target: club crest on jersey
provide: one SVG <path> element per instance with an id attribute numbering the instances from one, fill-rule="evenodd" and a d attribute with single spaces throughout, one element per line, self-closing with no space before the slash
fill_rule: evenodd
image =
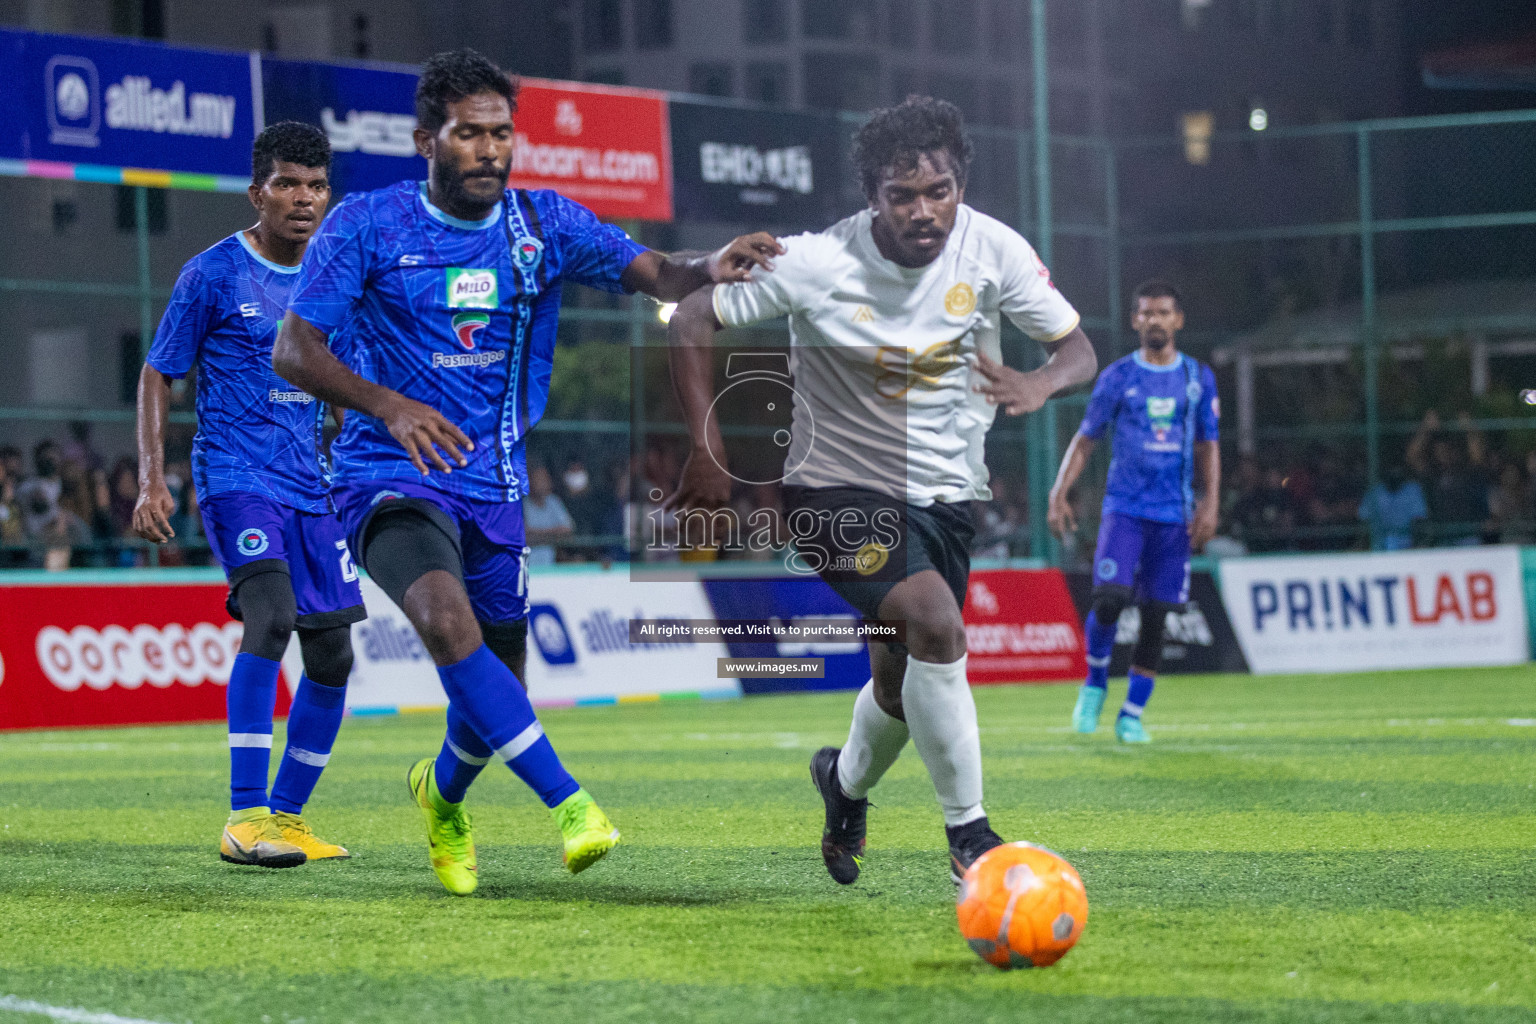
<path id="1" fill-rule="evenodd" d="M 241 555 L 245 557 L 254 557 L 261 554 L 267 550 L 269 546 L 268 536 L 259 528 L 250 528 L 241 532 L 237 539 L 237 547 Z"/>
<path id="2" fill-rule="evenodd" d="M 490 320 L 489 314 L 482 312 L 463 312 L 453 316 L 451 323 L 453 331 L 461 346 L 467 350 L 472 350 L 476 347 L 475 338 L 479 332 L 489 326 Z"/>
<path id="3" fill-rule="evenodd" d="M 464 268 L 446 268 L 447 305 L 451 308 L 494 309 L 499 307 L 498 285 L 496 272 L 492 269 Z"/>
<path id="4" fill-rule="evenodd" d="M 970 285 L 964 282 L 956 283 L 946 294 L 944 301 L 946 312 L 954 316 L 968 316 L 976 309 L 976 294 Z"/>
<path id="5" fill-rule="evenodd" d="M 539 239 L 526 236 L 518 239 L 514 244 L 512 251 L 514 261 L 520 269 L 527 271 L 531 270 L 537 266 L 543 256 L 544 246 Z"/>
<path id="6" fill-rule="evenodd" d="M 406 497 L 405 493 L 394 490 L 381 490 L 374 495 L 370 501 L 370 505 L 376 505 L 385 500 L 402 499 Z"/>
<path id="7" fill-rule="evenodd" d="M 1173 397 L 1148 396 L 1146 401 L 1150 425 L 1159 442 L 1166 441 L 1168 433 L 1172 426 L 1177 406 L 1177 399 Z"/>

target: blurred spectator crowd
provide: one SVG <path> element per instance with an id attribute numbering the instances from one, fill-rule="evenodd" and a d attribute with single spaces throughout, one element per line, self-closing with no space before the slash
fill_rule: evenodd
<path id="1" fill-rule="evenodd" d="M 1224 464 L 1221 529 L 1206 551 L 1217 556 L 1256 552 L 1398 549 L 1422 546 L 1536 542 L 1536 451 L 1509 450 L 1490 444 L 1464 413 L 1448 425 L 1431 411 L 1398 457 L 1384 462 L 1379 483 L 1367 490 L 1364 461 L 1320 445 L 1283 460 L 1247 456 Z M 530 490 L 524 509 L 532 567 L 575 561 L 623 561 L 642 548 L 648 561 L 773 560 L 785 554 L 789 544 L 778 484 L 740 485 L 730 511 L 737 535 L 716 521 L 681 519 L 664 505 L 681 474 L 682 460 L 674 446 L 656 441 L 641 455 L 609 459 L 593 466 L 574 456 L 551 464 L 530 457 Z M 113 567 L 209 563 L 187 457 L 169 458 L 165 475 L 176 501 L 175 542 L 156 549 L 133 536 L 130 523 L 139 492 L 135 460 L 125 456 L 108 464 L 94 447 L 89 423 L 71 423 L 67 441 L 42 440 L 29 452 L 0 443 L 0 568 Z M 1031 527 L 1024 479 L 995 472 L 992 501 L 977 505 L 974 556 L 980 560 L 1028 556 Z M 1062 563 L 1071 569 L 1091 562 L 1100 496 L 1088 486 L 1071 496 L 1081 525 L 1077 535 L 1060 538 Z"/>

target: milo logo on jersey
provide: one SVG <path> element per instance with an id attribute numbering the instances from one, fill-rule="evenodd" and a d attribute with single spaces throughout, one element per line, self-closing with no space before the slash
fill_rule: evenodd
<path id="1" fill-rule="evenodd" d="M 499 307 L 499 297 L 496 271 L 492 269 L 464 268 L 446 268 L 447 303 L 450 308 L 495 309 Z"/>
<path id="2" fill-rule="evenodd" d="M 451 322 L 452 329 L 461 346 L 467 350 L 473 350 L 476 346 L 476 337 L 480 331 L 489 326 L 490 320 L 489 314 L 482 312 L 465 312 L 454 315 Z"/>

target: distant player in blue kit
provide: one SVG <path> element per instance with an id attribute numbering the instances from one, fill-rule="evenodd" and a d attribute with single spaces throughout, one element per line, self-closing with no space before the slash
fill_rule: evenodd
<path id="1" fill-rule="evenodd" d="M 506 189 L 512 157 L 516 88 L 506 74 L 479 54 L 466 50 L 435 55 L 424 64 L 417 91 L 416 149 L 428 162 L 428 179 L 350 196 L 335 209 L 308 251 L 272 358 L 276 371 L 299 387 L 353 413 L 334 446 L 339 503 L 353 553 L 414 624 L 434 662 L 450 702 L 447 735 L 438 757 L 420 760 L 407 773 L 411 794 L 426 819 L 432 867 L 447 890 L 465 896 L 477 886 L 477 862 L 464 794 L 490 760 L 501 759 L 542 799 L 562 833 L 566 868 L 577 873 L 606 855 L 618 841 L 619 831 L 560 763 L 520 683 L 526 662 L 527 554 L 521 499 L 528 489 L 524 441 L 546 407 L 563 281 L 615 292 L 642 292 L 671 302 L 712 281 L 741 279 L 780 250 L 770 235 L 742 237 L 713 255 L 687 259 L 654 253 L 555 192 Z M 326 339 L 345 322 L 356 373 L 334 358 Z"/>
<path id="2" fill-rule="evenodd" d="M 164 440 L 171 384 L 197 367 L 197 426 L 192 455 L 193 481 L 207 537 L 229 580 L 228 610 L 245 623 L 242 641 L 227 687 L 232 809 L 220 842 L 223 860 L 266 867 L 289 867 L 320 859 L 348 857 L 344 847 L 318 839 L 300 815 L 328 760 L 341 722 L 345 687 L 353 661 L 349 624 L 366 618 L 355 570 L 329 496 L 328 472 L 319 442 L 325 408 L 310 395 L 294 389 L 271 370 L 271 352 L 306 246 L 320 224 L 329 200 L 330 145 L 323 131 L 311 125 L 284 121 L 267 127 L 254 142 L 249 196 L 260 220 L 196 256 L 184 266 L 143 368 L 138 391 L 138 438 L 141 493 L 134 514 L 135 533 L 161 544 L 175 536 L 169 522 L 175 504 L 164 479 Z M 296 628 L 305 669 L 291 706 L 286 750 L 268 800 L 267 785 L 280 661 Z"/>
<path id="3" fill-rule="evenodd" d="M 1049 523 L 1058 534 L 1077 529 L 1067 497 L 1099 440 L 1113 430 L 1113 449 L 1093 570 L 1092 604 L 1086 623 L 1089 670 L 1073 713 L 1073 727 L 1082 734 L 1095 732 L 1106 696 L 1108 670 L 1121 611 L 1134 602 L 1140 606 L 1140 635 L 1133 653 L 1127 698 L 1118 715 L 1114 732 L 1122 743 L 1145 743 L 1151 740 L 1141 720 L 1160 666 L 1166 618 L 1188 600 L 1191 550 L 1200 550 L 1217 530 L 1220 472 L 1218 427 L 1219 407 L 1214 376 L 1209 368 L 1177 350 L 1175 339 L 1185 322 L 1181 299 L 1174 286 L 1150 281 L 1135 290 L 1132 324 L 1140 339 L 1140 350 L 1113 363 L 1098 377 L 1080 428 L 1069 446 L 1050 495 Z"/>

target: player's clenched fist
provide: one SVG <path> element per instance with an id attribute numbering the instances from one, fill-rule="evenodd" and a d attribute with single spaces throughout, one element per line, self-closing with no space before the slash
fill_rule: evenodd
<path id="1" fill-rule="evenodd" d="M 986 380 L 975 388 L 991 404 L 1001 406 L 1008 415 L 1020 415 L 1033 412 L 1041 408 L 1054 392 L 1056 385 L 1045 375 L 1034 371 L 1024 372 L 1013 369 L 991 359 L 984 353 L 977 353 L 976 368 Z"/>
<path id="2" fill-rule="evenodd" d="M 475 446 L 462 431 L 436 410 L 425 404 L 398 395 L 380 415 L 389 432 L 403 446 L 416 470 L 424 476 L 429 474 L 428 460 L 443 473 L 451 473 L 452 467 L 441 457 L 444 452 L 461 468 L 469 464 L 465 452 L 472 452 Z"/>

